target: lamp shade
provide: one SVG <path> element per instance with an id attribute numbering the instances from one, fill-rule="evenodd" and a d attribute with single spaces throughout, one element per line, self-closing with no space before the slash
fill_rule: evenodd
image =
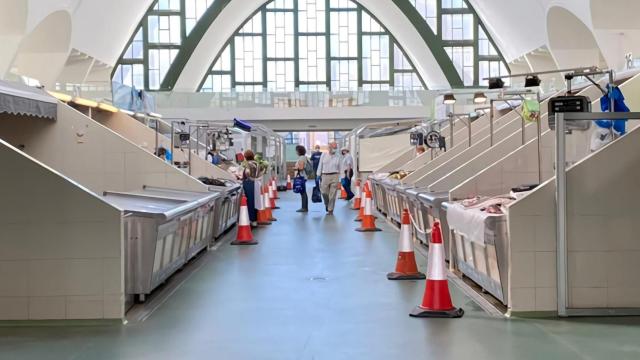
<path id="1" fill-rule="evenodd" d="M 487 97 L 485 93 L 481 92 L 478 92 L 474 94 L 474 103 L 477 104 L 482 104 L 486 102 L 487 101 Z"/>
<path id="2" fill-rule="evenodd" d="M 450 93 L 451 94 L 445 94 L 444 96 L 443 103 L 446 105 L 452 105 L 456 103 L 456 99 L 454 95 Z"/>
<path id="3" fill-rule="evenodd" d="M 536 87 L 540 86 L 541 82 L 541 79 L 536 75 L 530 75 L 532 76 L 527 76 L 525 79 L 525 86 L 526 88 L 531 87 Z"/>
<path id="4" fill-rule="evenodd" d="M 489 89 L 500 89 L 504 88 L 504 81 L 500 78 L 491 78 L 487 81 L 489 81 Z"/>

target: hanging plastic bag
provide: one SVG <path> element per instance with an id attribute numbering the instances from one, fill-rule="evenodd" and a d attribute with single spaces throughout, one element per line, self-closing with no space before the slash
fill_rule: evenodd
<path id="1" fill-rule="evenodd" d="M 536 100 L 532 100 L 526 99 L 523 103 L 523 109 L 522 113 L 526 121 L 531 122 L 535 122 L 539 121 L 540 117 L 540 103 Z"/>
<path id="2" fill-rule="evenodd" d="M 596 127 L 592 135 L 590 149 L 593 152 L 597 151 L 614 140 L 614 135 L 613 130 L 600 127 Z"/>

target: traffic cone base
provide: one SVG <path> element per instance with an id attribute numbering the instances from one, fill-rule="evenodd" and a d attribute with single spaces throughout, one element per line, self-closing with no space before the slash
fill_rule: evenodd
<path id="1" fill-rule="evenodd" d="M 460 308 L 454 308 L 448 311 L 430 310 L 424 309 L 418 305 L 409 315 L 416 318 L 461 318 L 464 314 L 464 310 Z"/>

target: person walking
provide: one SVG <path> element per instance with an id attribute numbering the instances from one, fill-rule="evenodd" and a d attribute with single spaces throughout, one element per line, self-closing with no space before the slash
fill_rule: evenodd
<path id="1" fill-rule="evenodd" d="M 315 177 L 315 186 L 319 188 L 319 180 L 320 174 L 318 173 L 318 169 L 322 153 L 320 149 L 320 145 L 316 145 L 314 151 L 311 155 L 310 159 L 313 166 L 313 169 L 316 176 Z"/>
<path id="2" fill-rule="evenodd" d="M 247 199 L 247 204 L 251 226 L 256 227 L 258 226 L 257 219 L 257 210 L 255 205 L 256 201 L 255 182 L 260 173 L 258 164 L 255 160 L 255 155 L 252 150 L 246 150 L 243 155 L 244 158 L 242 176 L 242 182 L 244 193 Z"/>
<path id="3" fill-rule="evenodd" d="M 307 177 L 305 169 L 309 160 L 306 156 L 306 148 L 299 144 L 296 148 L 296 152 L 298 156 L 298 159 L 295 166 L 296 174 L 297 177 L 303 177 L 306 183 Z M 297 212 L 304 213 L 308 212 L 308 195 L 305 187 L 300 194 L 302 203 L 301 208 L 297 210 Z"/>
<path id="4" fill-rule="evenodd" d="M 346 200 L 349 201 L 355 196 L 351 189 L 351 185 L 354 174 L 353 168 L 354 164 L 353 158 L 351 154 L 349 149 L 345 147 L 341 151 L 342 157 L 341 168 L 341 172 L 344 176 L 344 180 L 342 184 L 345 191 L 347 195 Z"/>
<path id="5" fill-rule="evenodd" d="M 337 143 L 334 141 L 329 143 L 329 153 L 323 153 L 320 159 L 317 173 L 320 177 L 320 181 L 321 191 L 327 214 L 328 215 L 333 215 L 335 205 L 337 188 L 340 173 L 341 163 L 341 157 L 337 150 Z"/>

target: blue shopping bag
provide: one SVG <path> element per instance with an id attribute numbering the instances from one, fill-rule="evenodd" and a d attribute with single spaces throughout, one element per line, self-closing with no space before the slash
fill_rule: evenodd
<path id="1" fill-rule="evenodd" d="M 298 175 L 294 178 L 293 185 L 293 189 L 294 193 L 301 194 L 305 192 L 306 192 L 306 178 L 303 176 Z"/>

